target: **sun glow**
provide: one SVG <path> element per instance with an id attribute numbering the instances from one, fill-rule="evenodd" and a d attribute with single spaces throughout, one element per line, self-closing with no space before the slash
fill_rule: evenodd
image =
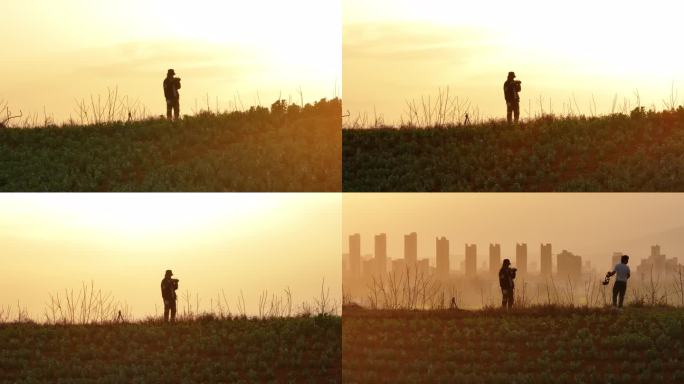
<path id="1" fill-rule="evenodd" d="M 345 102 L 351 109 L 373 111 L 374 105 L 390 122 L 399 117 L 407 100 L 436 92 L 437 87 L 451 86 L 462 98 L 468 98 L 487 117 L 501 115 L 501 97 L 499 90 L 507 72 L 514 69 L 523 82 L 522 102 L 536 104 L 540 97 L 546 101 L 553 100 L 556 112 L 560 112 L 563 103 L 576 96 L 580 108 L 587 112 L 589 104 L 596 98 L 600 113 L 610 113 L 613 97 L 631 99 L 632 109 L 636 103 L 635 90 L 639 92 L 642 106 L 662 108 L 662 101 L 670 96 L 673 83 L 675 93 L 684 83 L 681 68 L 684 63 L 684 53 L 678 49 L 679 17 L 684 9 L 683 3 L 670 0 L 607 2 L 581 0 L 573 2 L 522 0 L 514 3 L 492 0 L 462 3 L 437 0 L 428 0 L 418 3 L 408 0 L 375 0 L 371 2 L 349 0 L 344 3 L 344 45 L 349 48 L 344 55 Z"/>
<path id="2" fill-rule="evenodd" d="M 172 269 L 182 282 L 182 290 L 199 294 L 205 309 L 210 308 L 210 299 L 224 288 L 233 306 L 235 297 L 243 291 L 251 314 L 256 308 L 256 299 L 262 291 L 279 292 L 290 286 L 294 302 L 308 301 L 319 293 L 322 279 L 339 301 L 341 283 L 340 262 L 341 194 L 218 193 L 214 194 L 16 194 L 0 199 L 0 269 L 5 273 L 0 282 L 0 306 L 19 301 L 40 314 L 47 293 L 79 286 L 94 279 L 97 286 L 132 305 L 137 316 L 154 314 L 155 305 L 159 305 L 159 283 L 165 269 Z"/>
<path id="3" fill-rule="evenodd" d="M 108 3 L 82 0 L 38 1 L 7 0 L 2 6 L 6 21 L 0 24 L 0 34 L 6 37 L 3 45 L 9 53 L 0 63 L 0 70 L 7 78 L 0 93 L 0 101 L 9 100 L 11 109 L 42 115 L 44 105 L 48 116 L 54 115 L 58 122 L 67 120 L 74 110 L 74 100 L 101 94 L 109 87 L 118 86 L 120 93 L 140 102 L 153 115 L 165 112 L 159 89 L 167 68 L 175 68 L 183 83 L 181 112 L 190 114 L 195 101 L 211 100 L 211 106 L 222 110 L 236 108 L 236 95 L 241 95 L 242 107 L 248 107 L 260 101 L 269 106 L 280 94 L 286 98 L 301 89 L 306 102 L 332 97 L 336 82 L 341 81 L 341 3 L 337 1 L 294 0 L 285 2 L 272 0 L 234 1 L 204 0 L 193 1 L 167 0 L 123 0 Z M 35 93 L 42 86 L 50 87 L 50 92 Z"/>
<path id="4" fill-rule="evenodd" d="M 35 211 L 40 213 L 44 222 L 63 230 L 83 231 L 98 236 L 104 234 L 122 236 L 130 240 L 155 241 L 158 237 L 189 236 L 208 231 L 220 221 L 233 223 L 236 228 L 224 228 L 224 230 L 238 230 L 242 227 L 251 225 L 254 220 L 261 220 L 265 215 L 282 210 L 283 201 L 276 198 L 265 199 L 263 194 L 247 194 L 233 194 L 232 199 L 225 199 L 217 194 L 206 194 L 199 198 L 193 194 L 124 194 L 104 200 L 96 194 L 51 194 L 42 199 L 32 199 L 30 195 L 23 196 L 26 201 L 31 201 Z"/>

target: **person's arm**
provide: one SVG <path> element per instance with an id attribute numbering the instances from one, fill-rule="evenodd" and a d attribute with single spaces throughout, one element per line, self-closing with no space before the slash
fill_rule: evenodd
<path id="1" fill-rule="evenodd" d="M 614 270 L 612 271 L 607 272 L 606 276 L 609 277 L 611 277 L 617 273 Z"/>

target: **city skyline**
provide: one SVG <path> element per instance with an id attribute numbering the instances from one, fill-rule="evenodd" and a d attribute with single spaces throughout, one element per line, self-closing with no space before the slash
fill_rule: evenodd
<path id="1" fill-rule="evenodd" d="M 472 278 L 483 275 L 496 276 L 503 260 L 508 259 L 517 270 L 519 278 L 534 275 L 541 278 L 555 276 L 564 276 L 573 280 L 580 279 L 584 274 L 598 272 L 590 260 L 583 260 L 582 256 L 565 249 L 553 254 L 552 243 L 540 243 L 539 259 L 528 262 L 527 243 L 515 243 L 515 259 L 501 258 L 501 243 L 490 243 L 488 255 L 478 253 L 477 244 L 464 243 L 464 255 L 449 253 L 450 241 L 444 236 L 435 238 L 435 250 L 434 257 L 420 257 L 413 251 L 417 241 L 417 233 L 413 232 L 404 236 L 405 242 L 404 258 L 389 258 L 386 253 L 386 233 L 381 233 L 374 236 L 375 254 L 364 253 L 360 247 L 361 233 L 348 236 L 349 252 L 343 254 L 343 274 L 348 278 L 356 279 L 391 274 L 404 274 L 407 269 L 427 275 L 433 275 L 439 279 L 449 279 L 455 277 L 454 273 L 459 273 L 466 278 Z M 661 253 L 661 246 L 657 244 L 650 246 L 650 254 L 640 258 L 630 257 L 636 274 L 643 276 L 654 274 L 664 276 L 678 273 L 679 261 L 677 257 L 667 258 L 667 255 Z M 605 258 L 608 270 L 621 261 L 621 257 L 627 254 L 620 252 L 614 252 Z M 450 263 L 461 255 L 460 267 L 452 268 Z M 392 265 L 388 269 L 388 259 Z"/>
<path id="2" fill-rule="evenodd" d="M 373 236 L 386 232 L 387 255 L 394 259 L 403 256 L 403 236 L 417 232 L 417 254 L 419 258 L 435 258 L 435 238 L 445 236 L 450 242 L 450 254 L 465 256 L 464 243 L 477 243 L 480 258 L 479 267 L 490 243 L 501 243 L 501 258 L 508 258 L 515 262 L 515 243 L 528 243 L 528 263 L 535 261 L 540 269 L 540 244 L 552 243 L 554 255 L 564 249 L 580 255 L 597 267 L 606 267 L 613 252 L 630 254 L 635 260 L 648 257 L 650 245 L 660 244 L 666 254 L 676 256 L 684 254 L 684 225 L 679 212 L 684 212 L 684 201 L 672 194 L 527 194 L 505 194 L 448 193 L 444 194 L 344 194 L 343 199 L 343 237 L 360 232 L 362 253 L 369 254 L 373 252 Z"/>
<path id="3" fill-rule="evenodd" d="M 537 267 L 532 271 L 539 274 L 547 273 L 551 266 L 557 267 L 556 261 L 548 258 L 560 255 L 575 255 L 568 249 L 562 249 L 555 251 L 552 243 L 539 243 L 538 252 L 528 252 L 528 242 L 515 242 L 511 247 L 512 252 L 507 256 L 502 256 L 501 249 L 502 244 L 498 242 L 489 242 L 489 250 L 485 253 L 484 248 L 479 248 L 480 243 L 464 242 L 462 247 L 463 251 L 450 251 L 452 243 L 447 236 L 435 236 L 435 252 L 424 255 L 414 251 L 420 242 L 418 233 L 414 232 L 404 235 L 405 245 L 409 246 L 409 252 L 405 248 L 402 255 L 387 255 L 387 233 L 375 234 L 374 247 L 376 252 L 364 251 L 362 244 L 363 234 L 357 233 L 348 236 L 348 244 L 355 243 L 355 251 L 343 252 L 343 255 L 351 259 L 352 255 L 359 258 L 359 269 L 365 260 L 376 257 L 378 248 L 383 250 L 382 259 L 386 261 L 407 260 L 408 255 L 411 259 L 406 263 L 416 265 L 422 260 L 430 260 L 430 266 L 440 271 L 439 264 L 452 266 L 449 271 L 459 270 L 453 267 L 454 258 L 460 258 L 464 264 L 471 253 L 477 256 L 475 267 L 478 273 L 485 271 L 480 267 L 486 263 L 488 271 L 492 272 L 492 264 L 498 269 L 503 259 L 509 259 L 513 266 L 520 266 L 519 272 L 524 274 L 531 265 Z M 629 256 L 633 260 L 646 260 L 654 254 L 653 248 L 657 248 L 659 253 L 661 244 L 650 245 L 650 251 L 645 248 L 643 254 L 634 254 Z M 603 261 L 608 265 L 613 265 L 617 263 L 622 255 L 626 255 L 626 252 L 618 252 L 606 253 Z M 382 239 L 382 248 L 378 247 L 377 239 Z M 407 244 L 406 238 L 412 238 L 411 242 Z M 529 259 L 532 255 L 535 259 Z M 449 257 L 444 259 L 445 254 Z M 350 246 L 346 247 L 351 250 Z"/>

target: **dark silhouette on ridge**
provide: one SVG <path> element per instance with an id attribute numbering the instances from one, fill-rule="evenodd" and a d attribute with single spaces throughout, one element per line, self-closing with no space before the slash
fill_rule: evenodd
<path id="1" fill-rule="evenodd" d="M 174 77 L 175 73 L 174 69 L 168 69 L 167 76 L 163 82 L 164 95 L 166 100 L 167 110 L 167 119 L 170 120 L 172 119 L 172 110 L 175 121 L 179 119 L 179 94 L 178 90 L 181 89 L 181 79 Z"/>
<path id="2" fill-rule="evenodd" d="M 458 308 L 455 297 L 452 297 L 450 303 L 450 307 L 448 307 L 452 310 L 457 310 Z"/>
<path id="3" fill-rule="evenodd" d="M 509 259 L 504 259 L 502 265 L 501 269 L 499 271 L 499 279 L 500 285 L 502 292 L 502 308 L 512 308 L 514 301 L 514 280 L 516 276 L 517 268 L 510 268 L 511 263 Z"/>
<path id="4" fill-rule="evenodd" d="M 606 273 L 606 278 L 603 285 L 607 285 L 608 281 L 611 276 L 616 275 L 616 280 L 613 286 L 612 295 L 612 305 L 619 308 L 623 308 L 623 303 L 627 288 L 627 281 L 631 274 L 630 268 L 627 266 L 629 259 L 629 255 L 623 255 L 620 262 L 614 266 L 613 270 Z"/>
<path id="5" fill-rule="evenodd" d="M 515 80 L 516 76 L 514 72 L 509 72 L 508 77 L 503 86 L 504 94 L 507 107 L 507 120 L 509 124 L 512 122 L 512 114 L 516 123 L 519 121 L 520 110 L 519 101 L 520 103 L 520 98 L 518 94 L 521 90 L 521 81 Z"/>
<path id="6" fill-rule="evenodd" d="M 164 321 L 167 322 L 169 321 L 169 312 L 170 314 L 170 319 L 173 323 L 175 321 L 176 311 L 176 302 L 177 296 L 175 291 L 178 289 L 178 279 L 172 279 L 173 274 L 171 270 L 166 270 L 165 276 L 161 283 L 161 290 L 162 296 L 164 303 Z"/>

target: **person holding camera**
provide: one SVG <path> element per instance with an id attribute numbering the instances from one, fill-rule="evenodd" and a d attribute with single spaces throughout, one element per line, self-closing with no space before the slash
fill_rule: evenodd
<path id="1" fill-rule="evenodd" d="M 175 291 L 178 289 L 178 284 L 179 280 L 172 278 L 173 274 L 171 270 L 166 270 L 165 276 L 161 283 L 161 288 L 162 296 L 164 303 L 164 321 L 167 322 L 169 321 L 169 314 L 170 312 L 171 321 L 174 322 L 176 314 L 176 302 L 177 296 Z"/>
<path id="2" fill-rule="evenodd" d="M 511 263 L 509 259 L 504 259 L 502 266 L 499 272 L 499 279 L 500 285 L 502 292 L 502 308 L 512 308 L 514 301 L 514 280 L 516 276 L 517 268 L 511 268 L 510 265 Z"/>
<path id="3" fill-rule="evenodd" d="M 627 288 L 627 281 L 630 277 L 630 268 L 627 266 L 629 258 L 628 254 L 621 256 L 621 262 L 615 265 L 613 271 L 607 272 L 604 284 L 607 284 L 608 279 L 612 276 L 616 274 L 616 280 L 613 287 L 612 296 L 612 305 L 619 308 L 623 308 L 623 303 Z"/>
<path id="4" fill-rule="evenodd" d="M 167 106 L 167 119 L 170 120 L 172 119 L 172 110 L 174 115 L 174 119 L 177 120 L 179 119 L 179 93 L 178 91 L 181 87 L 180 78 L 176 78 L 174 69 L 168 69 L 167 76 L 163 83 L 163 88 Z"/>
<path id="5" fill-rule="evenodd" d="M 520 103 L 520 98 L 518 94 L 521 90 L 521 81 L 515 80 L 516 76 L 514 72 L 509 72 L 508 77 L 503 87 L 504 91 L 505 99 L 507 107 L 507 122 L 511 125 L 513 115 L 516 124 L 519 120 L 520 110 L 519 101 Z"/>

